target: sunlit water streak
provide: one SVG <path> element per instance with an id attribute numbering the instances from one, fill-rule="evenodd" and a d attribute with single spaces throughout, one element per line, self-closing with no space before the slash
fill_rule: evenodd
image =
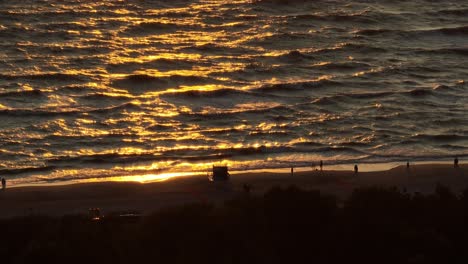
<path id="1" fill-rule="evenodd" d="M 313 166 L 321 159 L 330 164 L 417 160 L 445 160 L 468 156 L 468 95 L 466 83 L 468 75 L 468 3 L 464 1 L 334 1 L 330 0 L 308 1 L 283 0 L 245 1 L 92 1 L 14 0 L 0 2 L 0 173 L 17 184 L 108 179 L 144 179 L 145 175 L 171 175 L 182 172 L 204 172 L 214 164 L 225 164 L 236 170 L 298 166 Z"/>

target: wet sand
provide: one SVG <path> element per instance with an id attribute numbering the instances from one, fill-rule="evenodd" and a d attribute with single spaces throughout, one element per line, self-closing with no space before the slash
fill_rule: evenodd
<path id="1" fill-rule="evenodd" d="M 341 198 L 345 198 L 356 188 L 368 186 L 394 186 L 411 192 L 432 193 L 437 183 L 447 186 L 457 193 L 468 188 L 468 165 L 463 164 L 456 168 L 452 165 L 446 164 L 426 164 L 422 165 L 411 165 L 408 170 L 405 165 L 384 171 L 360 172 L 356 174 L 352 171 L 324 170 L 303 171 L 294 173 L 258 172 L 232 175 L 230 182 L 210 182 L 206 177 L 196 176 L 176 178 L 161 182 L 150 183 L 120 182 L 107 182 L 74 184 L 58 186 L 40 186 L 9 188 L 0 192 L 0 218 L 6 218 L 25 215 L 45 215 L 58 216 L 70 214 L 87 214 L 90 208 L 100 208 L 103 214 L 120 211 L 134 211 L 145 214 L 158 210 L 159 208 L 193 202 L 220 202 L 243 194 L 242 186 L 246 183 L 252 186 L 251 192 L 255 195 L 259 195 L 274 186 L 284 186 L 295 185 L 304 189 L 318 189 L 325 193 L 333 194 Z"/>

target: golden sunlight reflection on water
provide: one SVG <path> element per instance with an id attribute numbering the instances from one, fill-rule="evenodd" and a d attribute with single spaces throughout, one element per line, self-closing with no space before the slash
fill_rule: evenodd
<path id="1" fill-rule="evenodd" d="M 447 23 L 434 20 L 431 28 L 400 32 L 399 25 L 386 29 L 389 25 L 374 17 L 385 17 L 396 23 L 396 14 L 385 13 L 385 4 L 344 5 L 335 1 L 325 8 L 317 1 L 304 1 L 297 5 L 283 5 L 290 1 L 214 0 L 185 1 L 3 1 L 1 7 L 16 3 L 1 14 L 0 34 L 6 35 L 0 75 L 1 88 L 0 107 L 3 120 L 0 132 L 0 168 L 5 175 L 18 174 L 16 180 L 25 182 L 79 181 L 124 181 L 151 182 L 204 173 L 214 165 L 227 165 L 231 171 L 296 166 L 310 166 L 318 160 L 341 163 L 345 160 L 366 160 L 377 161 L 407 157 L 447 156 L 466 152 L 464 129 L 465 82 L 460 74 L 465 69 L 445 70 L 462 64 L 455 60 L 444 67 L 422 63 L 433 61 L 433 54 L 448 53 L 446 63 L 465 51 L 462 45 L 457 46 L 464 29 L 462 23 L 457 30 L 451 17 Z M 444 37 L 455 36 L 449 49 L 445 40 L 438 49 L 428 50 L 425 42 L 414 47 L 400 36 L 414 35 L 432 40 L 439 24 Z M 430 20 L 426 9 L 416 25 L 420 28 Z M 392 37 L 407 46 L 403 49 L 392 47 Z M 417 56 L 405 57 L 413 51 Z"/>
<path id="2" fill-rule="evenodd" d="M 141 183 L 160 182 L 164 181 L 178 177 L 186 177 L 190 176 L 203 175 L 203 173 L 191 172 L 175 172 L 173 173 L 150 174 L 137 175 L 127 176 L 118 176 L 106 178 L 105 180 L 109 181 L 118 182 L 137 182 Z M 91 179 L 84 181 L 85 182 L 101 182 L 104 180 L 102 179 Z"/>

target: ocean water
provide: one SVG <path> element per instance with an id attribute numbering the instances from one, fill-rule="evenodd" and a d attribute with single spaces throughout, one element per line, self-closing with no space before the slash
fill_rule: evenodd
<path id="1" fill-rule="evenodd" d="M 204 172 L 214 164 L 229 165 L 232 170 L 310 166 L 316 166 L 320 159 L 327 164 L 438 160 L 451 160 L 456 155 L 463 159 L 468 153 L 468 1 L 398 0 L 265 0 L 261 1 L 117 0 L 96 1 L 80 0 L 7 0 L 0 3 L 0 174 L 14 184 L 52 183 L 72 180 L 94 181 L 113 179 L 158 179 L 158 175 L 172 175 L 179 172 Z"/>

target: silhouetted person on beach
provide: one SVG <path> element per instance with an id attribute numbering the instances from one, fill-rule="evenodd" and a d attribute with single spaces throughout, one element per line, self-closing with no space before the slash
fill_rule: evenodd
<path id="1" fill-rule="evenodd" d="M 5 190 L 6 186 L 6 179 L 4 178 L 1 179 L 2 186 L 2 190 Z"/>
<path id="2" fill-rule="evenodd" d="M 319 164 L 320 168 L 320 171 L 324 170 L 323 169 L 323 162 L 324 161 L 320 160 L 320 166 Z"/>
<path id="3" fill-rule="evenodd" d="M 458 157 L 455 157 L 454 162 L 454 167 L 458 167 L 459 165 L 458 166 L 459 160 L 458 162 Z"/>
<path id="4" fill-rule="evenodd" d="M 409 161 L 407 161 L 406 166 L 406 167 L 408 170 L 410 166 Z"/>
<path id="5" fill-rule="evenodd" d="M 293 176 L 293 167 L 291 167 L 291 176 Z"/>
<path id="6" fill-rule="evenodd" d="M 357 164 L 355 165 L 354 166 L 354 171 L 356 175 L 358 172 L 358 168 Z"/>

